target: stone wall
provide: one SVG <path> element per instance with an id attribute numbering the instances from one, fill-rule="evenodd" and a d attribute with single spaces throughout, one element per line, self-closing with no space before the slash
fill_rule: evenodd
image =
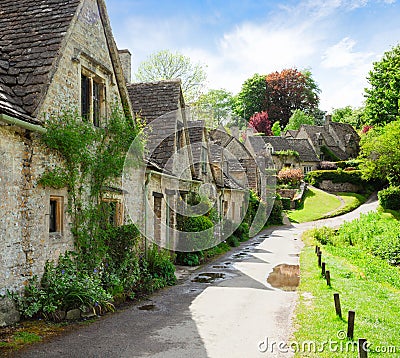
<path id="1" fill-rule="evenodd" d="M 50 194 L 64 197 L 64 206 L 63 210 L 65 215 L 67 202 L 67 194 L 65 190 L 53 190 L 44 188 L 37 183 L 40 176 L 48 165 L 57 165 L 57 157 L 46 151 L 31 132 L 26 131 L 20 128 L 1 125 L 0 130 L 0 155 L 1 159 L 0 170 L 1 174 L 0 181 L 0 248 L 0 295 L 4 295 L 7 290 L 14 291 L 21 291 L 29 279 L 35 275 L 40 277 L 43 273 L 45 262 L 49 260 L 57 260 L 61 252 L 73 249 L 74 245 L 68 225 L 68 219 L 66 214 L 62 233 L 49 233 Z"/>
<path id="2" fill-rule="evenodd" d="M 319 184 L 319 188 L 326 191 L 335 192 L 358 192 L 363 188 L 359 185 L 358 185 L 350 183 L 333 183 L 332 181 L 328 180 L 324 180 Z"/>
<path id="3" fill-rule="evenodd" d="M 81 89 L 81 70 L 84 68 L 92 73 L 102 79 L 106 87 L 106 95 L 105 102 L 108 115 L 110 112 L 109 106 L 114 103 L 121 109 L 122 109 L 119 91 L 114 73 L 114 67 L 110 56 L 106 39 L 96 0 L 85 0 L 66 37 L 68 41 L 62 50 L 62 54 L 50 85 L 45 99 L 38 114 L 39 119 L 45 114 L 57 115 L 63 111 L 80 110 L 81 100 L 80 101 Z"/>

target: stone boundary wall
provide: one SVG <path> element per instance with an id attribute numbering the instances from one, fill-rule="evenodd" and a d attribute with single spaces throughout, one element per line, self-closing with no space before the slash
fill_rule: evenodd
<path id="1" fill-rule="evenodd" d="M 319 188 L 322 190 L 330 192 L 358 192 L 361 190 L 361 186 L 359 185 L 354 184 L 350 183 L 334 183 L 330 180 L 324 180 L 319 184 Z"/>

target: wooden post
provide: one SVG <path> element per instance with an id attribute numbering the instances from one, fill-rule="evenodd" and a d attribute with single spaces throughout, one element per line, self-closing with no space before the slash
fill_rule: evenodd
<path id="1" fill-rule="evenodd" d="M 318 253 L 318 266 L 321 267 L 322 256 L 322 252 L 320 250 Z"/>
<path id="2" fill-rule="evenodd" d="M 322 276 L 325 277 L 326 271 L 326 263 L 324 262 L 322 262 Z"/>
<path id="3" fill-rule="evenodd" d="M 317 244 L 315 247 L 315 252 L 317 255 L 319 251 L 319 247 Z"/>
<path id="4" fill-rule="evenodd" d="M 331 286 L 330 272 L 328 269 L 325 273 L 326 281 L 328 286 Z"/>
<path id="5" fill-rule="evenodd" d="M 334 299 L 336 314 L 341 318 L 342 318 L 342 314 L 340 300 L 339 293 L 334 293 Z"/>
<path id="6" fill-rule="evenodd" d="M 368 353 L 367 344 L 367 340 L 365 339 L 360 338 L 359 340 L 358 338 L 358 357 L 361 358 L 367 358 Z"/>
<path id="7" fill-rule="evenodd" d="M 352 310 L 348 311 L 348 325 L 347 334 L 347 338 L 352 339 L 353 339 L 354 335 L 354 329 L 355 315 L 355 311 L 350 311 Z"/>

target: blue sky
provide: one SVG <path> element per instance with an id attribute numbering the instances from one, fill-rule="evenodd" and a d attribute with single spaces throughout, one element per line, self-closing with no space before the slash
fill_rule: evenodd
<path id="1" fill-rule="evenodd" d="M 367 85 L 366 77 L 374 62 L 380 59 L 383 53 L 400 42 L 400 0 L 307 0 L 295 1 L 237 0 L 106 0 L 112 28 L 119 48 L 128 48 L 133 56 L 133 73 L 141 61 L 154 52 L 165 49 L 182 53 L 197 62 L 207 66 L 208 79 L 207 86 L 213 89 L 224 88 L 236 94 L 244 81 L 256 73 L 265 74 L 287 68 L 310 68 L 314 78 L 321 88 L 321 108 L 328 111 L 348 105 L 359 107 L 363 101 L 363 90 Z"/>

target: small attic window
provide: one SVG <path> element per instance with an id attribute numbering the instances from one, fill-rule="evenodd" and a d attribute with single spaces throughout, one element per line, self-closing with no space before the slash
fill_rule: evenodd
<path id="1" fill-rule="evenodd" d="M 81 78 L 81 116 L 87 120 L 93 122 L 93 126 L 99 127 L 101 122 L 101 118 L 103 118 L 105 114 L 105 88 L 104 81 L 98 76 L 93 74 L 86 70 L 82 69 Z"/>

